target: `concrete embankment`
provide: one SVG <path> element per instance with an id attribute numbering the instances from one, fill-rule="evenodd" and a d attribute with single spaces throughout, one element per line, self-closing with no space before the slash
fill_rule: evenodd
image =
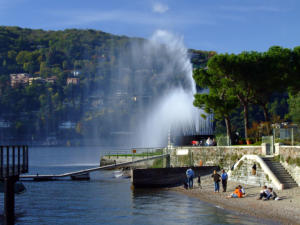
<path id="1" fill-rule="evenodd" d="M 213 173 L 213 170 L 219 170 L 219 167 L 215 166 L 204 166 L 200 167 L 185 167 L 165 168 L 140 169 L 133 169 L 131 178 L 133 186 L 136 188 L 149 188 L 170 187 L 183 185 L 187 181 L 186 174 L 186 170 L 189 168 L 193 169 L 196 177 L 200 176 L 204 176 Z"/>
<path id="2" fill-rule="evenodd" d="M 100 166 L 112 165 L 115 164 L 131 162 L 141 160 L 147 159 L 147 156 L 102 156 L 100 160 Z M 146 160 L 142 162 L 136 163 L 133 165 L 129 167 L 133 168 L 141 168 L 160 167 L 164 167 L 168 166 L 166 161 L 167 160 L 162 158 L 160 159 Z"/>

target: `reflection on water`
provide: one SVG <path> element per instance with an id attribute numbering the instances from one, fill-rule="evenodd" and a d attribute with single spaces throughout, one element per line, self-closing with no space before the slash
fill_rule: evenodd
<path id="1" fill-rule="evenodd" d="M 99 171 L 91 174 L 91 181 L 73 181 L 69 180 L 44 182 L 28 182 L 24 183 L 27 189 L 26 193 L 16 196 L 16 213 L 17 219 L 16 224 L 61 224 L 65 225 L 84 224 L 173 224 L 258 224 L 267 223 L 267 221 L 258 220 L 254 218 L 237 215 L 214 206 L 186 196 L 178 193 L 164 190 L 130 190 L 130 179 L 119 179 L 113 178 L 113 171 Z M 31 157 L 32 165 L 40 165 L 30 167 L 30 174 L 53 174 L 86 168 L 86 166 L 62 166 L 62 161 L 55 149 L 51 148 L 53 152 L 48 154 L 49 160 L 42 160 L 42 164 L 38 157 Z M 75 161 L 73 155 L 84 155 L 84 153 L 74 153 L 72 156 L 72 151 L 68 151 L 72 160 L 67 160 L 69 165 L 71 161 Z M 0 195 L 0 209 L 3 215 L 3 195 Z M 80 159 L 74 163 L 80 164 Z M 65 158 L 69 155 L 64 153 Z M 94 151 L 89 150 L 89 154 Z M 97 151 L 94 155 L 98 155 Z M 61 166 L 53 166 L 58 164 Z"/>

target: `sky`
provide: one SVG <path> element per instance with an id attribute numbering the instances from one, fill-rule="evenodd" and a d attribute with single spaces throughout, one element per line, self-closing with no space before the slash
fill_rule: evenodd
<path id="1" fill-rule="evenodd" d="M 289 48 L 293 48 L 300 45 L 300 0 L 294 0 L 169 0 L 44 0 L 0 0 L 0 25 L 49 30 L 63 30 L 68 28 L 89 29 L 95 29 L 114 34 L 135 37 L 149 38 L 156 30 L 161 29 L 169 31 L 183 38 L 186 47 L 201 50 L 212 50 L 221 53 L 238 53 L 244 51 L 266 51 L 270 46 L 277 45 Z"/>

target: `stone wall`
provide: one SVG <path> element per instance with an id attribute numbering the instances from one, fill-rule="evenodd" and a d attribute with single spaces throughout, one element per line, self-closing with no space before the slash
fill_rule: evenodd
<path id="1" fill-rule="evenodd" d="M 294 164 L 289 164 L 286 162 L 281 162 L 281 163 L 293 178 L 297 183 L 300 187 L 300 167 Z"/>
<path id="2" fill-rule="evenodd" d="M 279 155 L 283 157 L 285 158 L 283 159 L 287 159 L 289 157 L 294 159 L 299 158 L 300 158 L 300 146 L 279 146 Z"/>
<path id="3" fill-rule="evenodd" d="M 178 166 L 213 166 L 217 165 L 228 170 L 244 155 L 249 154 L 261 155 L 261 146 L 222 146 L 196 147 L 192 147 L 189 146 L 185 147 L 174 147 L 171 151 L 171 166 L 175 167 Z M 183 155 L 177 155 L 184 151 L 188 153 Z"/>
<path id="4" fill-rule="evenodd" d="M 300 146 L 279 146 L 279 155 L 277 159 L 280 160 L 281 163 L 294 179 L 296 181 L 299 186 L 300 184 Z"/>

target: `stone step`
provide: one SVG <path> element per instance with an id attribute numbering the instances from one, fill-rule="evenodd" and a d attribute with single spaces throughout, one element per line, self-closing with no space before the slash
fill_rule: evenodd
<path id="1" fill-rule="evenodd" d="M 271 168 L 275 170 L 283 171 L 287 171 L 286 172 L 288 171 L 284 168 L 276 168 L 268 166 L 270 167 L 268 168 Z"/>
<path id="2" fill-rule="evenodd" d="M 297 183 L 293 182 L 281 182 L 284 184 L 295 185 L 299 185 Z"/>
<path id="3" fill-rule="evenodd" d="M 271 158 L 263 158 L 264 161 L 270 169 L 275 175 L 280 182 L 284 185 L 284 188 L 289 188 L 298 187 L 298 185 L 293 178 L 288 172 L 280 163 L 280 162 L 275 161 Z"/>
<path id="4" fill-rule="evenodd" d="M 279 174 L 283 175 L 287 175 L 290 176 L 290 174 L 286 171 L 272 170 L 274 169 L 270 168 L 273 172 L 274 174 L 278 174 L 279 176 Z"/>
<path id="5" fill-rule="evenodd" d="M 298 185 L 294 186 L 295 185 L 284 185 L 284 189 L 295 188 L 293 187 L 298 187 Z"/>
<path id="6" fill-rule="evenodd" d="M 280 182 L 285 184 L 288 183 L 293 184 L 297 184 L 293 181 L 283 180 L 279 179 Z"/>
<path id="7" fill-rule="evenodd" d="M 279 180 L 283 181 L 297 183 L 291 178 L 284 178 L 278 177 Z"/>
<path id="8" fill-rule="evenodd" d="M 279 165 L 275 164 L 277 165 L 272 164 L 268 164 L 267 162 L 268 167 L 269 166 L 281 168 L 282 166 L 283 165 Z"/>
<path id="9" fill-rule="evenodd" d="M 292 180 L 294 179 L 288 176 L 284 176 L 276 175 L 275 173 L 275 177 L 276 176 L 279 178 L 284 179 L 288 179 Z"/>

